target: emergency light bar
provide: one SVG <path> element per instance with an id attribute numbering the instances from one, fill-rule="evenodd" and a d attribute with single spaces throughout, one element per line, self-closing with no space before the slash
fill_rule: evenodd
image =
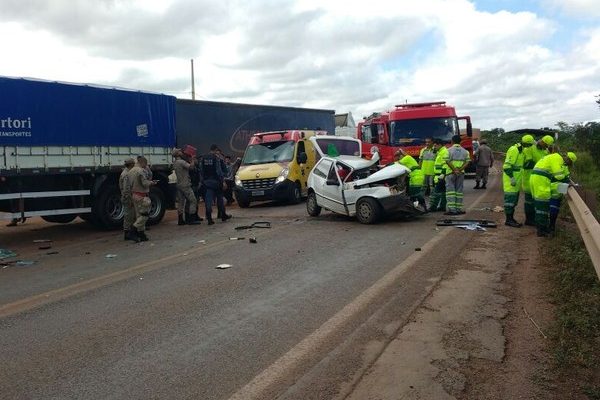
<path id="1" fill-rule="evenodd" d="M 445 106 L 447 102 L 443 101 L 437 101 L 435 102 L 414 103 L 412 103 L 395 105 L 396 109 L 409 108 L 415 108 L 433 106 Z"/>

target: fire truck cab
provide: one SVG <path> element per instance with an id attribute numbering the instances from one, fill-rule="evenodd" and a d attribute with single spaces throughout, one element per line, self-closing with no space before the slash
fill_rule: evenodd
<path id="1" fill-rule="evenodd" d="M 394 109 L 383 113 L 374 113 L 358 124 L 357 131 L 357 138 L 363 143 L 362 148 L 363 154 L 368 155 L 372 154 L 372 147 L 377 146 L 381 159 L 380 165 L 386 165 L 392 162 L 394 153 L 401 148 L 414 157 L 418 158 L 420 151 L 424 146 L 426 138 L 440 139 L 449 144 L 453 135 L 461 135 L 463 147 L 467 149 L 472 156 L 473 151 L 472 138 L 472 127 L 470 117 L 466 116 L 457 117 L 454 106 L 447 105 L 443 100 L 435 102 L 406 104 L 396 105 Z M 466 128 L 462 133 L 459 127 L 459 120 L 465 120 Z"/>

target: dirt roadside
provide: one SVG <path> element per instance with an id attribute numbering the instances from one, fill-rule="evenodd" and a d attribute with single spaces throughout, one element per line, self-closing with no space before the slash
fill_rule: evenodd
<path id="1" fill-rule="evenodd" d="M 514 229 L 499 225 L 498 229 L 491 229 L 478 235 L 458 259 L 449 260 L 452 264 L 447 274 L 415 313 L 412 318 L 364 376 L 347 399 L 356 400 L 428 399 L 556 399 L 573 398 L 567 386 L 559 385 L 552 366 L 552 360 L 546 349 L 549 341 L 545 336 L 553 318 L 553 307 L 547 295 L 549 288 L 538 254 L 539 240 L 531 228 Z M 490 218 L 490 214 L 478 212 L 477 217 Z M 495 219 L 502 220 L 498 213 Z"/>

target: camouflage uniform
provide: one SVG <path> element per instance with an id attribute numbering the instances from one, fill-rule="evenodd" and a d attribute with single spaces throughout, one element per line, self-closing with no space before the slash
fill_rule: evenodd
<path id="1" fill-rule="evenodd" d="M 131 182 L 129 178 L 129 168 L 124 168 L 120 176 L 119 181 L 119 186 L 121 194 L 121 202 L 123 207 L 124 213 L 123 227 L 124 231 L 129 231 L 134 222 L 135 214 L 132 198 Z"/>
<path id="2" fill-rule="evenodd" d="M 177 177 L 177 200 L 178 214 L 183 215 L 186 209 L 185 205 L 187 204 L 187 214 L 195 214 L 197 207 L 197 201 L 191 186 L 191 181 L 189 173 L 191 166 L 189 163 L 182 159 L 179 158 L 175 160 L 173 168 Z"/>
<path id="3" fill-rule="evenodd" d="M 132 198 L 136 219 L 132 226 L 139 232 L 144 232 L 146 228 L 145 226 L 148 219 L 150 208 L 151 210 L 151 201 L 149 195 L 150 188 L 152 181 L 147 178 L 147 171 L 136 163 L 136 165 L 129 171 L 128 176 L 132 186 Z"/>

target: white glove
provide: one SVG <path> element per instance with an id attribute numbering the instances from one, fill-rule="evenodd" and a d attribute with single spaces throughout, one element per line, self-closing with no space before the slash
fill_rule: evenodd
<path id="1" fill-rule="evenodd" d="M 516 180 L 513 176 L 512 178 L 511 176 L 510 181 L 511 186 L 516 186 Z"/>

